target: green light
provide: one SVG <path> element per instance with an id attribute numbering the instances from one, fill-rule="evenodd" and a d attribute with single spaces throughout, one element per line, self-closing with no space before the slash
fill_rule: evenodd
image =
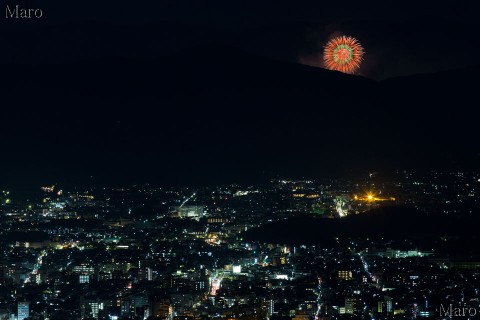
<path id="1" fill-rule="evenodd" d="M 349 62 L 353 59 L 353 51 L 351 47 L 347 45 L 343 44 L 339 44 L 335 49 L 333 54 L 335 62 L 345 64 Z M 348 51 L 348 57 L 342 59 L 338 57 L 338 52 L 343 49 Z"/>

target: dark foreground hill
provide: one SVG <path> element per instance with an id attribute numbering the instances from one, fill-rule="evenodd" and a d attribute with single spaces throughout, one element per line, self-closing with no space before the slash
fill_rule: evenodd
<path id="1" fill-rule="evenodd" d="M 361 214 L 348 216 L 342 219 L 310 218 L 294 218 L 264 225 L 258 228 L 251 229 L 243 234 L 243 239 L 271 243 L 310 244 L 318 243 L 331 245 L 336 237 L 344 238 L 353 237 L 372 238 L 377 239 L 381 238 L 393 240 L 408 238 L 427 238 L 431 236 L 451 236 L 476 235 L 475 230 L 478 225 L 478 218 L 460 218 L 431 215 L 411 208 L 396 206 L 391 206 L 372 210 Z"/>

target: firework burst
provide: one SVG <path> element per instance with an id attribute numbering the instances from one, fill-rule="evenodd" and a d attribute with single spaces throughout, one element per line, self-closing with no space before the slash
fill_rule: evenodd
<path id="1" fill-rule="evenodd" d="M 335 70 L 351 74 L 355 72 L 360 66 L 364 52 L 363 48 L 359 42 L 355 38 L 347 36 L 342 36 L 331 39 L 324 48 L 324 59 L 325 67 L 330 70 Z"/>

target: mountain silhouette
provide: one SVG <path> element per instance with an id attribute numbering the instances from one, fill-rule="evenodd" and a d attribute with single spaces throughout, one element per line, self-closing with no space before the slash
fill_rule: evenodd
<path id="1" fill-rule="evenodd" d="M 5 107 L 0 132 L 4 138 L 4 166 L 13 169 L 3 173 L 3 180 L 23 185 L 58 179 L 80 181 L 86 177 L 95 177 L 104 182 L 151 181 L 174 183 L 202 183 L 237 180 L 253 181 L 274 174 L 319 176 L 372 168 L 387 169 L 401 166 L 450 167 L 468 159 L 475 159 L 475 120 L 470 102 L 475 96 L 474 85 L 478 67 L 461 70 L 393 79 L 378 82 L 362 77 L 250 55 L 231 47 L 209 45 L 186 50 L 170 56 L 147 60 L 107 58 L 72 63 L 31 65 L 11 64 L 3 65 L 0 90 Z"/>

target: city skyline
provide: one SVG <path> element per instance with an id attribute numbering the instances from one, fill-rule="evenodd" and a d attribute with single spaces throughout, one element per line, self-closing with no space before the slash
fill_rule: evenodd
<path id="1" fill-rule="evenodd" d="M 480 173 L 431 171 L 428 175 L 399 170 L 395 176 L 387 177 L 371 172 L 358 179 L 329 179 L 324 181 L 276 179 L 260 184 L 193 187 L 163 187 L 144 185 L 117 187 L 66 188 L 61 185 L 46 185 L 39 189 L 41 197 L 22 201 L 6 189 L 0 196 L 1 221 L 0 246 L 4 257 L 0 265 L 0 314 L 14 314 L 55 319 L 206 319 L 232 315 L 244 319 L 283 319 L 296 317 L 338 319 L 350 318 L 411 319 L 417 315 L 424 318 L 437 319 L 465 308 L 471 312 L 478 307 L 475 303 L 459 304 L 461 295 L 451 288 L 461 286 L 464 297 L 476 299 L 476 291 L 469 290 L 479 279 L 469 271 L 480 267 L 480 253 L 476 247 L 478 219 L 478 194 L 480 190 Z M 17 290 L 15 295 L 7 296 L 8 290 Z M 442 296 L 444 289 L 452 295 Z"/>

